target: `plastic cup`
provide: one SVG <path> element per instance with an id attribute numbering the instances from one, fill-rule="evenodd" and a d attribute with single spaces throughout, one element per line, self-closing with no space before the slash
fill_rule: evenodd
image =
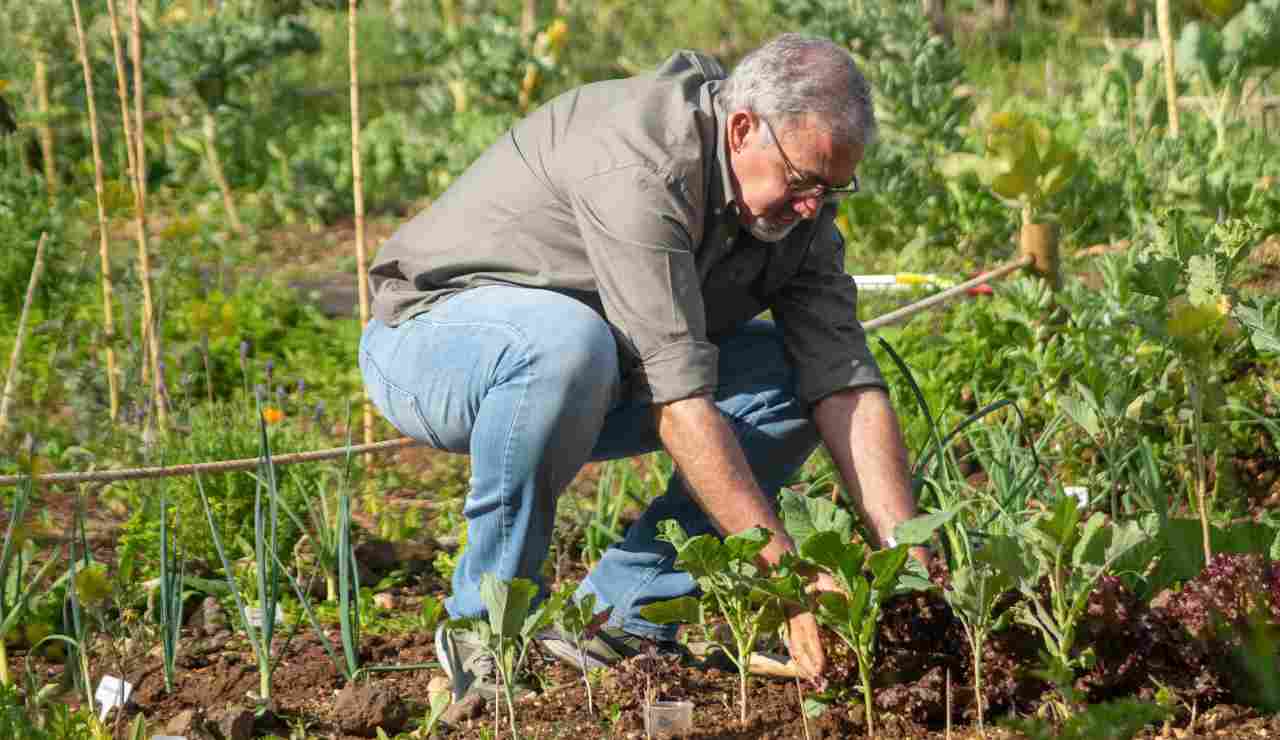
<path id="1" fill-rule="evenodd" d="M 688 701 L 658 701 L 646 707 L 645 720 L 647 733 L 655 737 L 670 737 L 686 735 L 692 732 L 692 719 L 693 703 Z"/>

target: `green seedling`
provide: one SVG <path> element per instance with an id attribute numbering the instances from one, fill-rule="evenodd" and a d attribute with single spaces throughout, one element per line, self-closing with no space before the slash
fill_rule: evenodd
<path id="1" fill-rule="evenodd" d="M 895 593 L 932 587 L 915 562 L 912 569 L 907 570 L 908 544 L 872 552 L 862 543 L 852 541 L 852 517 L 825 499 L 802 499 L 792 494 L 784 494 L 782 506 L 787 528 L 797 540 L 801 560 L 828 573 L 842 589 L 842 593 L 824 592 L 817 595 L 817 619 L 834 631 L 856 656 L 869 734 L 874 735 L 873 697 L 871 675 L 875 653 L 877 630 L 882 604 Z"/>
<path id="2" fill-rule="evenodd" d="M 774 577 L 759 566 L 759 555 L 771 538 L 770 532 L 761 528 L 753 528 L 721 539 L 709 533 L 690 537 L 675 520 L 660 522 L 660 538 L 674 546 L 677 555 L 676 566 L 691 575 L 702 591 L 702 597 L 686 596 L 647 605 L 640 610 L 643 617 L 658 624 L 679 623 L 695 623 L 701 625 L 707 640 L 724 653 L 740 672 L 740 720 L 746 722 L 746 700 L 750 657 L 758 637 L 778 629 L 785 622 L 784 603 L 792 599 L 797 590 L 794 575 L 784 570 Z M 708 613 L 719 613 L 725 620 L 732 636 L 732 643 L 717 638 L 707 621 Z"/>
<path id="3" fill-rule="evenodd" d="M 173 693 L 176 668 L 176 661 L 183 620 L 183 585 L 185 569 L 176 537 L 171 538 L 168 524 L 170 509 L 167 491 L 162 487 L 160 498 L 159 602 L 157 612 L 161 627 L 163 656 L 163 665 L 165 689 L 167 693 Z"/>
<path id="4" fill-rule="evenodd" d="M 1016 584 L 1024 599 L 1015 607 L 1015 618 L 1038 632 L 1043 638 L 1045 674 L 1058 688 L 1062 701 L 1056 708 L 1063 719 L 1069 716 L 1077 702 L 1072 684 L 1076 668 L 1090 668 L 1093 658 L 1092 650 L 1077 652 L 1075 648 L 1076 632 L 1092 591 L 1100 578 L 1111 573 L 1117 561 L 1152 537 L 1138 522 L 1109 523 L 1103 513 L 1095 513 L 1084 521 L 1076 498 L 1064 495 L 1059 497 L 1052 510 L 1038 514 L 1024 525 L 1016 538 L 1020 546 L 1017 561 L 1007 559 L 1004 552 L 992 564 L 1017 573 Z M 1048 584 L 1047 601 L 1041 594 L 1041 582 Z"/>
<path id="5" fill-rule="evenodd" d="M 586 666 L 583 644 L 595 634 L 610 616 L 612 609 L 607 609 L 599 613 L 595 611 L 596 596 L 589 593 L 575 600 L 572 593 L 574 589 L 572 585 L 567 585 L 564 594 L 559 597 L 563 607 L 555 616 L 555 624 L 562 634 L 571 641 L 579 657 L 580 667 L 587 695 L 589 715 L 594 716 L 594 708 L 591 684 Z"/>
<path id="6" fill-rule="evenodd" d="M 515 708 L 516 677 L 523 667 L 528 655 L 528 649 L 536 636 L 552 624 L 563 607 L 568 591 L 556 592 L 535 606 L 539 586 L 527 579 L 515 578 L 508 582 L 502 581 L 491 573 L 482 575 L 480 591 L 489 618 L 456 620 L 457 626 L 469 628 L 486 647 L 493 659 L 507 704 L 512 737 L 518 737 Z M 455 666 L 452 672 L 456 677 L 462 671 L 461 666 Z M 495 723 L 499 704 L 495 701 Z"/>
<path id="7" fill-rule="evenodd" d="M 2 638 L 17 628 L 26 613 L 29 602 L 37 586 L 42 583 L 58 562 L 58 558 L 50 558 L 28 579 L 26 575 L 33 561 L 25 546 L 25 535 L 22 523 L 26 513 L 33 486 L 31 478 L 25 478 L 17 488 L 0 552 L 0 685 L 9 686 L 13 685 L 9 667 L 6 641 Z"/>
<path id="8" fill-rule="evenodd" d="M 985 713 L 982 677 L 982 657 L 987 639 L 992 633 L 1004 629 L 1012 618 L 1013 610 L 1007 610 L 996 616 L 995 611 L 998 600 L 1015 586 L 1019 579 L 1026 575 L 1026 568 L 1017 542 L 1011 536 L 993 535 L 985 540 L 982 547 L 975 550 L 968 562 L 952 570 L 949 587 L 943 590 L 943 596 L 961 622 L 972 651 L 974 687 L 979 734 L 985 736 Z M 914 518 L 895 529 L 895 537 L 906 545 L 926 543 L 935 529 L 944 525 L 951 511 Z"/>

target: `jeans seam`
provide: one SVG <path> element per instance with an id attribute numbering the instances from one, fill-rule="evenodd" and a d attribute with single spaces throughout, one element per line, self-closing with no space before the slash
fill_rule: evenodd
<path id="1" fill-rule="evenodd" d="M 377 377 L 380 382 L 389 390 L 398 393 L 409 401 L 413 414 L 425 431 L 429 442 L 434 448 L 441 449 L 442 445 L 438 436 L 433 428 L 427 421 L 421 410 L 417 397 L 412 393 L 390 381 L 382 371 L 370 352 L 365 349 L 362 353 L 368 366 Z"/>

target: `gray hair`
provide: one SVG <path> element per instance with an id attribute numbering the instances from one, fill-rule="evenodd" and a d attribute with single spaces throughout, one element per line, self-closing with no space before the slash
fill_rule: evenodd
<path id="1" fill-rule="evenodd" d="M 864 148 L 876 140 L 877 126 L 870 87 L 847 50 L 829 40 L 788 33 L 779 36 L 744 57 L 725 81 L 721 95 L 728 111 L 748 109 L 778 125 L 782 122 L 806 115 L 815 115 L 839 142 Z"/>

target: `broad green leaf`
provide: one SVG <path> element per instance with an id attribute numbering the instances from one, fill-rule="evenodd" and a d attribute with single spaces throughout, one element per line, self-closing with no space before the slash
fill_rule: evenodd
<path id="1" fill-rule="evenodd" d="M 482 599 L 488 612 L 489 622 L 493 632 L 503 638 L 510 639 L 518 636 L 538 591 L 537 586 L 527 579 L 517 578 L 509 582 L 500 581 L 493 573 L 486 573 L 482 576 L 480 590 Z"/>
<path id="2" fill-rule="evenodd" d="M 1072 552 L 1071 562 L 1077 569 L 1088 563 L 1096 563 L 1097 559 L 1091 556 L 1090 550 L 1096 538 L 1105 525 L 1106 518 L 1101 512 L 1095 512 L 1086 522 Z"/>
<path id="3" fill-rule="evenodd" d="M 781 495 L 780 504 L 784 525 L 788 533 L 799 546 L 812 534 L 823 531 L 835 531 L 844 539 L 849 539 L 852 535 L 853 520 L 850 513 L 824 497 L 808 496 L 785 490 Z"/>
<path id="4" fill-rule="evenodd" d="M 1266 299 L 1257 296 L 1250 302 L 1242 302 L 1234 308 L 1234 315 L 1248 330 L 1251 342 L 1256 350 L 1263 353 L 1280 354 L 1280 301 L 1271 300 L 1269 306 Z"/>
<path id="5" fill-rule="evenodd" d="M 1088 434 L 1095 439 L 1099 438 L 1102 434 L 1102 427 L 1095 406 L 1079 395 L 1069 395 L 1059 399 L 1059 407 L 1067 416 Z"/>
<path id="6" fill-rule="evenodd" d="M 948 523 L 969 505 L 969 500 L 957 502 L 947 509 L 918 516 L 899 524 L 895 527 L 893 537 L 899 544 L 912 545 L 919 545 L 929 542 L 934 532 Z"/>
<path id="7" fill-rule="evenodd" d="M 844 594 L 828 592 L 824 592 L 817 595 L 818 607 L 817 618 L 824 625 L 836 631 L 848 640 L 852 640 L 855 636 L 848 631 L 852 618 L 852 614 L 848 597 Z"/>
<path id="8" fill-rule="evenodd" d="M 862 568 L 865 561 L 865 550 L 863 545 L 843 539 L 839 534 L 833 531 L 815 533 L 800 546 L 800 553 L 802 557 L 830 571 L 845 588 L 851 588 L 857 583 L 863 581 Z"/>
<path id="9" fill-rule="evenodd" d="M 1173 257 L 1149 255 L 1135 262 L 1134 269 L 1128 274 L 1134 289 L 1139 293 L 1169 300 L 1178 294 L 1183 264 Z"/>
<path id="10" fill-rule="evenodd" d="M 1112 536 L 1105 555 L 1107 563 L 1114 563 L 1135 548 L 1143 544 L 1151 538 L 1151 534 L 1144 530 L 1140 523 L 1135 521 L 1131 521 L 1120 525 L 1112 527 Z"/>
<path id="11" fill-rule="evenodd" d="M 1019 581 L 1028 575 L 1033 567 L 1033 562 L 1023 550 L 1018 540 L 1007 535 L 992 535 L 986 539 L 982 546 L 974 555 L 974 562 L 990 565 L 996 572 L 1004 574 L 1013 582 Z"/>
<path id="12" fill-rule="evenodd" d="M 892 548 L 884 549 L 871 553 L 867 559 L 868 565 L 873 577 L 873 588 L 880 593 L 884 593 L 892 587 L 897 579 L 908 557 L 908 547 L 903 544 Z"/>
<path id="13" fill-rule="evenodd" d="M 683 543 L 689 539 L 687 534 L 675 519 L 669 519 L 659 522 L 658 527 L 659 532 L 658 539 L 671 543 L 678 552 Z"/>
<path id="14" fill-rule="evenodd" d="M 658 624 L 687 623 L 698 623 L 702 622 L 701 604 L 699 599 L 691 596 L 684 596 L 674 599 L 656 602 L 641 607 L 640 614 L 645 619 Z"/>
<path id="15" fill-rule="evenodd" d="M 761 527 L 755 527 L 729 536 L 724 539 L 724 551 L 729 559 L 753 563 L 761 551 L 771 539 L 771 532 Z"/>
<path id="16" fill-rule="evenodd" d="M 895 592 L 900 593 L 919 591 L 928 591 L 935 588 L 926 569 L 913 558 L 908 558 L 898 576 L 897 585 Z"/>
<path id="17" fill-rule="evenodd" d="M 1224 74 L 1223 63 L 1225 52 L 1221 36 L 1217 30 L 1209 26 L 1193 21 L 1184 26 L 1177 43 L 1176 56 L 1180 63 L 1187 65 L 1180 68 L 1198 72 L 1216 87 L 1222 83 Z"/>
<path id="18" fill-rule="evenodd" d="M 552 593 L 537 606 L 526 618 L 523 623 L 520 634 L 526 640 L 531 639 L 552 625 L 566 608 L 566 602 L 572 599 L 572 594 L 565 588 Z"/>
<path id="19" fill-rule="evenodd" d="M 729 556 L 725 546 L 715 535 L 703 534 L 686 540 L 677 547 L 677 565 L 696 579 L 712 576 L 723 571 L 728 564 Z"/>

